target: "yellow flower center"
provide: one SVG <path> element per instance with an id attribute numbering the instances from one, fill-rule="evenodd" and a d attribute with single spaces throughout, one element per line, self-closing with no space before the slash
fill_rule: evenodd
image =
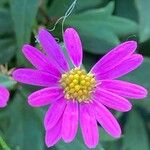
<path id="1" fill-rule="evenodd" d="M 70 71 L 62 75 L 60 82 L 60 83 L 64 90 L 65 98 L 69 100 L 77 100 L 79 102 L 89 102 L 91 94 L 91 93 L 95 87 L 96 83 L 96 81 L 94 75 L 90 73 L 87 74 L 85 70 L 79 68 L 75 68 Z"/>

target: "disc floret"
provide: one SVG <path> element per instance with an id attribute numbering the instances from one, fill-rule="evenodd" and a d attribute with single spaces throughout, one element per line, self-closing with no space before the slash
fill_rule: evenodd
<path id="1" fill-rule="evenodd" d="M 65 98 L 69 100 L 77 100 L 79 102 L 89 102 L 91 94 L 91 93 L 94 89 L 96 84 L 96 81 L 94 75 L 90 73 L 86 73 L 86 71 L 82 69 L 78 68 L 75 68 L 70 71 L 62 75 L 60 82 L 60 83 L 64 90 Z"/>

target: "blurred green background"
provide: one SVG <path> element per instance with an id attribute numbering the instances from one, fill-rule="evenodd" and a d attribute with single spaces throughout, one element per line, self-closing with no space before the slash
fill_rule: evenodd
<path id="1" fill-rule="evenodd" d="M 44 131 L 43 120 L 44 114 L 47 108 L 33 108 L 27 105 L 27 97 L 31 92 L 37 89 L 36 87 L 18 84 L 11 79 L 11 70 L 16 67 L 20 67 L 31 66 L 23 56 L 21 52 L 21 48 L 23 44 L 28 43 L 39 47 L 38 43 L 36 40 L 36 35 L 39 27 L 44 26 L 48 29 L 52 29 L 56 21 L 66 13 L 73 0 L 0 0 L 0 80 L 0 84 L 3 84 L 11 90 L 11 97 L 7 107 L 0 110 L 0 135 L 9 147 L 12 150 L 48 150 L 45 145 L 44 140 Z M 150 0 L 78 0 L 74 9 L 70 16 L 65 20 L 64 28 L 69 27 L 67 26 L 75 27 L 80 34 L 84 49 L 84 66 L 88 71 L 94 63 L 112 48 L 121 42 L 129 40 L 135 40 L 139 43 L 137 52 L 143 54 L 145 58 L 144 63 L 136 70 L 122 78 L 122 79 L 145 86 L 148 89 L 150 89 L 150 38 Z M 134 105 L 132 111 L 125 113 L 114 112 L 122 127 L 123 133 L 122 137 L 119 139 L 114 139 L 109 136 L 100 128 L 100 142 L 96 149 L 97 150 L 150 150 L 150 108 L 149 95 L 146 99 L 137 101 L 131 101 Z M 57 150 L 86 150 L 80 132 L 77 137 L 71 144 L 67 144 L 60 142 L 52 148 L 48 149 Z M 62 43 L 61 21 L 51 33 Z M 9 150 L 9 148 L 4 144 L 0 145 L 0 150 Z"/>

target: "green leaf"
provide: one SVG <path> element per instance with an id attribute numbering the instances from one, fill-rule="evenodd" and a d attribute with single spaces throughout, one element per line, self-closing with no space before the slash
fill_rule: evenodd
<path id="1" fill-rule="evenodd" d="M 60 149 L 67 150 L 79 150 L 77 149 L 81 150 L 79 149 L 83 150 L 87 150 L 87 146 L 85 146 L 82 136 L 81 131 L 79 130 L 77 135 L 74 140 L 70 143 L 64 143 L 64 141 L 61 141 L 57 144 L 56 144 L 55 148 L 58 149 L 59 149 L 62 150 Z M 104 149 L 100 143 L 100 141 L 97 146 L 92 150 L 104 150 Z"/>
<path id="2" fill-rule="evenodd" d="M 3 150 L 10 150 L 10 149 L 6 143 L 0 135 L 0 144 Z"/>
<path id="3" fill-rule="evenodd" d="M 116 139 L 112 137 L 102 128 L 99 129 L 100 141 L 102 142 L 115 141 Z"/>
<path id="4" fill-rule="evenodd" d="M 104 53 L 114 46 L 118 44 L 119 42 L 118 37 L 126 36 L 133 33 L 137 32 L 137 25 L 134 21 L 120 17 L 111 15 L 114 8 L 114 5 L 111 1 L 107 6 L 103 8 L 90 10 L 79 14 L 70 16 L 65 22 L 66 26 L 71 26 L 77 28 L 81 36 L 85 49 L 90 52 L 98 54 Z"/>
<path id="5" fill-rule="evenodd" d="M 7 4 L 8 6 L 9 0 L 1 0 L 0 3 L 0 5 L 2 8 L 6 6 Z"/>
<path id="6" fill-rule="evenodd" d="M 15 53 L 15 49 L 16 47 L 14 39 L 11 37 L 7 38 L 5 38 L 1 39 L 0 37 L 0 64 L 4 64 L 10 61 L 12 57 L 13 57 Z"/>
<path id="7" fill-rule="evenodd" d="M 83 150 L 87 150 L 86 146 L 85 146 L 81 136 L 81 133 L 78 133 L 78 136 L 76 137 L 75 138 L 71 143 L 64 143 L 64 141 L 60 141 L 58 144 L 57 143 L 55 147 L 56 149 L 71 150 L 75 150 L 79 149 Z"/>
<path id="8" fill-rule="evenodd" d="M 147 133 L 145 128 L 143 119 L 142 118 L 139 113 L 135 111 L 131 111 L 129 114 L 129 116 L 127 120 L 127 122 L 125 126 L 125 130 L 124 133 L 125 133 L 123 141 L 124 149 L 127 150 L 149 150 L 149 146 Z"/>
<path id="9" fill-rule="evenodd" d="M 135 1 L 131 0 L 116 0 L 116 5 L 115 14 L 117 14 L 119 16 L 127 18 L 135 21 L 138 22 L 138 12 L 136 8 Z"/>
<path id="10" fill-rule="evenodd" d="M 100 58 L 99 56 L 93 55 L 89 53 L 84 51 L 84 55 L 83 62 L 84 65 L 86 70 L 89 72 L 94 65 Z"/>
<path id="11" fill-rule="evenodd" d="M 9 11 L 5 9 L 0 9 L 0 35 L 3 35 L 4 34 L 13 32 L 13 29 L 11 16 Z"/>
<path id="12" fill-rule="evenodd" d="M 118 141 L 110 141 L 103 143 L 104 148 L 107 150 L 110 150 L 108 149 L 113 150 L 124 150 L 120 148 L 122 147 L 122 143 L 121 140 L 116 140 Z"/>
<path id="13" fill-rule="evenodd" d="M 149 92 L 150 90 L 149 81 L 148 83 L 150 76 L 150 71 L 148 69 L 150 65 L 150 58 L 146 57 L 145 56 L 143 64 L 137 69 L 128 74 L 121 78 L 122 79 L 133 83 L 138 84 L 145 87 Z M 149 101 L 150 97 L 150 93 L 148 93 L 148 95 L 145 99 L 138 101 L 133 100 L 135 101 L 133 101 L 134 103 L 135 104 L 141 107 L 143 107 L 149 111 L 150 111 L 150 105 Z"/>
<path id="14" fill-rule="evenodd" d="M 54 0 L 51 4 L 49 8 L 48 9 L 48 13 L 50 17 L 60 17 L 64 15 L 70 6 L 75 0 Z M 79 1 L 76 2 L 75 10 L 74 8 L 73 13 L 76 13 L 80 11 L 85 11 L 83 10 L 89 9 L 99 6 L 103 3 L 104 0 L 96 0 L 92 1 L 90 0 L 86 0 L 86 4 L 85 1 L 81 0 Z M 60 11 L 55 11 L 58 10 Z"/>
<path id="15" fill-rule="evenodd" d="M 119 44 L 119 40 L 117 36 L 111 31 L 109 29 L 105 29 L 101 30 L 98 31 L 98 27 L 90 28 L 91 27 L 84 28 L 84 26 L 78 26 L 77 24 L 76 28 L 77 28 L 82 41 L 83 47 L 87 52 L 90 52 L 94 54 L 103 54 L 110 50 L 113 47 L 118 44 Z"/>
<path id="16" fill-rule="evenodd" d="M 116 14 L 120 16 L 127 17 L 125 18 L 129 18 L 138 22 L 139 22 L 139 36 L 140 42 L 144 42 L 148 40 L 149 38 L 150 40 L 150 27 L 149 29 L 150 23 L 149 11 L 150 1 L 148 0 L 139 0 L 133 1 L 129 0 L 123 1 L 125 0 L 117 0 L 116 5 Z"/>
<path id="17" fill-rule="evenodd" d="M 148 0 L 136 0 L 135 3 L 136 4 L 139 16 L 139 29 L 140 41 L 143 42 L 149 39 L 150 39 L 150 14 L 149 16 L 150 1 Z"/>
<path id="18" fill-rule="evenodd" d="M 14 85 L 15 87 L 16 81 L 13 80 L 10 76 L 2 74 L 0 74 L 0 84 L 10 89 L 13 89 Z"/>
<path id="19" fill-rule="evenodd" d="M 67 21 L 66 19 L 66 24 L 72 25 L 74 24 L 76 25 L 77 23 L 79 27 L 80 24 L 83 28 L 83 24 L 85 28 L 92 28 L 99 27 L 99 30 L 96 31 L 99 32 L 97 31 L 104 29 L 108 29 L 112 31 L 118 35 L 122 35 L 123 36 L 132 33 L 137 32 L 138 27 L 136 23 L 134 21 L 130 20 L 120 17 L 111 15 L 112 11 L 112 10 L 114 7 L 113 3 L 109 3 L 105 8 L 90 10 L 83 13 L 81 13 L 77 15 L 73 15 L 69 17 Z M 122 28 L 118 28 L 121 26 L 122 26 Z"/>
<path id="20" fill-rule="evenodd" d="M 28 107 L 26 99 L 27 97 L 23 94 L 22 89 L 21 91 L 17 91 L 13 99 L 13 102 L 9 104 L 7 108 L 5 110 L 5 117 L 3 114 L 3 118 L 4 116 L 6 119 L 6 114 L 7 112 L 7 120 L 9 120 L 9 124 L 6 125 L 8 126 L 3 126 L 3 129 L 2 129 L 5 136 L 5 138 L 8 144 L 12 150 L 44 150 L 45 144 L 44 142 L 43 131 L 44 128 L 42 124 L 43 122 L 42 117 L 43 119 L 43 113 L 42 115 L 39 107 L 39 109 L 31 108 L 29 105 Z M 1 124 L 2 127 L 3 122 L 1 121 L 2 119 L 2 115 L 0 118 Z"/>
<path id="21" fill-rule="evenodd" d="M 34 25 L 36 15 L 38 10 L 40 0 L 31 0 L 33 1 L 27 0 L 12 0 L 11 3 L 11 13 L 14 25 L 15 32 L 17 41 L 18 48 L 17 55 L 18 63 L 23 64 L 24 64 L 24 58 L 22 54 L 21 53 L 21 48 L 23 44 L 31 42 L 30 41 L 31 34 L 33 23 Z"/>

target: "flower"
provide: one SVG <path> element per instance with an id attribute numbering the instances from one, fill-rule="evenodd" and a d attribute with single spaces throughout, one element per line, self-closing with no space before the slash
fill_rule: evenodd
<path id="1" fill-rule="evenodd" d="M 9 98 L 9 91 L 4 87 L 0 86 L 0 107 L 2 108 L 6 106 Z"/>
<path id="2" fill-rule="evenodd" d="M 51 104 L 45 116 L 44 123 L 46 131 L 45 141 L 48 147 L 52 146 L 62 139 L 67 143 L 72 141 L 75 137 L 78 129 L 78 122 L 80 125 L 84 141 L 88 148 L 95 148 L 99 140 L 99 135 L 97 122 L 104 128 L 107 133 L 116 138 L 121 137 L 121 129 L 119 124 L 115 118 L 107 108 L 108 107 L 115 110 L 123 112 L 129 111 L 133 105 L 125 98 L 139 99 L 144 98 L 147 94 L 147 90 L 140 86 L 135 84 L 115 79 L 124 75 L 138 67 L 143 62 L 143 57 L 139 54 L 133 54 L 137 47 L 137 43 L 134 41 L 128 41 L 119 45 L 107 54 L 95 64 L 89 73 L 88 73 L 81 67 L 83 55 L 82 50 L 82 45 L 78 33 L 72 28 L 67 28 L 64 34 L 64 42 L 71 61 L 74 67 L 70 68 L 63 52 L 58 44 L 50 33 L 43 28 L 40 28 L 38 35 L 38 39 L 46 55 L 44 54 L 34 47 L 27 45 L 23 45 L 23 52 L 26 58 L 31 62 L 35 69 L 18 69 L 13 72 L 13 78 L 17 81 L 28 84 L 45 87 L 42 89 L 31 94 L 28 98 L 28 103 L 34 107 L 38 107 Z"/>

